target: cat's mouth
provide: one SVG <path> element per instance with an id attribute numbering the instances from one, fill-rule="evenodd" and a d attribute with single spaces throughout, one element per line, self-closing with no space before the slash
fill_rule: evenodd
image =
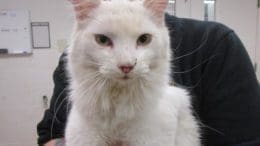
<path id="1" fill-rule="evenodd" d="M 132 83 L 130 82 L 134 81 L 135 77 L 127 74 L 119 76 L 115 78 L 114 78 L 117 82 L 125 84 L 126 83 Z"/>
<path id="2" fill-rule="evenodd" d="M 123 80 L 127 80 L 131 79 L 128 75 L 125 75 L 119 79 Z"/>

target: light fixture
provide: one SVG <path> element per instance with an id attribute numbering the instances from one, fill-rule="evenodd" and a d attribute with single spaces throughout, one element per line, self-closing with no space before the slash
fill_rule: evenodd
<path id="1" fill-rule="evenodd" d="M 216 2 L 214 1 L 204 1 L 205 4 L 214 4 Z"/>

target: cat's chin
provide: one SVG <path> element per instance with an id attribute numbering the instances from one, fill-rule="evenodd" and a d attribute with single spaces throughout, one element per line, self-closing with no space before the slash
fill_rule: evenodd
<path id="1" fill-rule="evenodd" d="M 131 77 L 130 77 L 126 75 L 118 79 L 122 80 L 126 80 L 124 81 L 131 80 Z"/>

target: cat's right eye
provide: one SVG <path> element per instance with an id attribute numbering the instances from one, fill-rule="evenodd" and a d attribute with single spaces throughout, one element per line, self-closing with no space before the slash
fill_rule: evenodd
<path id="1" fill-rule="evenodd" d="M 143 34 L 140 36 L 139 37 L 137 41 L 137 45 L 139 46 L 143 46 L 147 45 L 151 42 L 152 38 L 152 35 L 150 34 Z"/>
<path id="2" fill-rule="evenodd" d="M 112 47 L 113 45 L 112 40 L 108 37 L 102 34 L 97 34 L 96 33 L 95 38 L 96 43 L 100 45 L 100 46 L 107 47 Z"/>

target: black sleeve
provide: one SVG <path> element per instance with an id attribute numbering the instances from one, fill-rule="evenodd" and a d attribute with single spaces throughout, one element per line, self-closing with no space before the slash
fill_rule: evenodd
<path id="1" fill-rule="evenodd" d="M 204 66 L 203 71 L 203 75 L 201 83 L 202 95 L 200 106 L 202 122 L 205 124 L 204 127 L 208 127 L 202 134 L 204 142 L 207 146 L 255 146 L 260 145 L 260 88 L 252 64 L 246 51 L 243 45 L 234 32 L 229 32 L 219 40 L 216 46 L 210 54 L 217 56 Z"/>
<path id="2" fill-rule="evenodd" d="M 69 107 L 67 99 L 67 78 L 65 68 L 66 61 L 65 60 L 66 55 L 64 53 L 60 58 L 59 63 L 57 67 L 54 72 L 53 77 L 54 85 L 54 89 L 49 109 L 45 111 L 43 119 L 39 122 L 37 126 L 38 140 L 38 145 L 42 145 L 52 139 L 64 137 L 64 133 L 65 125 L 67 117 L 67 112 L 69 109 Z"/>

